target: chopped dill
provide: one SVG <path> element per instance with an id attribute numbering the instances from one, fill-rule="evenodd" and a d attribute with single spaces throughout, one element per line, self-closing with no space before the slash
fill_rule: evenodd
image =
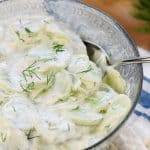
<path id="1" fill-rule="evenodd" d="M 31 136 L 33 137 L 29 137 L 28 140 L 30 140 L 41 136 Z"/>
<path id="2" fill-rule="evenodd" d="M 31 129 L 30 129 L 28 133 L 26 135 L 28 140 L 35 139 L 33 138 L 41 137 L 37 135 L 35 136 L 31 135 L 33 134 L 34 131 L 35 133 L 35 129 L 33 128 Z"/>
<path id="3" fill-rule="evenodd" d="M 1 132 L 0 133 L 0 138 L 2 142 L 5 142 L 7 138 L 7 134 L 5 134 Z"/>
<path id="4" fill-rule="evenodd" d="M 86 73 L 91 71 L 92 70 L 93 70 L 92 66 L 90 64 L 87 69 L 83 71 L 79 72 L 78 73 L 78 74 L 82 73 Z"/>
<path id="5" fill-rule="evenodd" d="M 28 84 L 24 87 L 21 83 L 20 85 L 23 90 L 23 91 L 28 92 L 29 92 L 35 89 L 35 84 L 36 83 L 32 82 Z"/>
<path id="6" fill-rule="evenodd" d="M 52 60 L 56 60 L 55 56 L 54 58 L 47 58 L 39 59 L 38 62 L 47 62 Z"/>
<path id="7" fill-rule="evenodd" d="M 40 80 L 42 79 L 37 75 L 36 70 L 39 68 L 35 66 L 36 62 L 36 61 L 33 63 L 24 70 L 23 69 L 22 74 L 26 82 L 26 84 L 24 87 L 21 83 L 20 85 L 23 90 L 23 91 L 28 92 L 29 92 L 35 89 L 35 82 L 33 81 L 29 83 L 28 82 L 28 77 L 32 79 L 34 76 Z"/>
<path id="8" fill-rule="evenodd" d="M 59 52 L 65 51 L 64 50 L 64 45 L 60 44 L 55 42 L 54 44 L 53 42 L 53 51 L 54 49 L 56 53 Z"/>
<path id="9" fill-rule="evenodd" d="M 16 33 L 19 38 L 20 36 L 20 32 L 18 31 L 14 32 Z"/>
<path id="10" fill-rule="evenodd" d="M 37 75 L 36 70 L 40 67 L 36 67 L 35 65 L 37 62 L 36 61 L 24 70 L 22 72 L 24 78 L 27 83 L 27 77 L 33 78 L 33 76 L 34 76 L 40 80 L 42 79 Z"/>
<path id="11" fill-rule="evenodd" d="M 49 73 L 51 74 L 47 74 L 46 79 L 46 87 L 44 88 L 43 89 L 39 94 L 39 95 L 45 93 L 54 85 L 55 81 L 55 74 L 53 73 Z"/>
<path id="12" fill-rule="evenodd" d="M 64 102 L 64 99 L 59 99 L 59 100 L 54 103 L 57 104 Z"/>
<path id="13" fill-rule="evenodd" d="M 19 41 L 20 39 L 23 43 L 25 40 L 21 38 L 20 33 L 19 31 L 15 31 L 15 32 L 19 39 Z"/>
<path id="14" fill-rule="evenodd" d="M 100 113 L 106 113 L 108 111 L 106 109 L 102 109 L 101 111 L 100 109 Z"/>
<path id="15" fill-rule="evenodd" d="M 55 74 L 53 73 L 51 73 L 47 75 L 46 80 L 47 85 L 47 89 L 51 88 L 54 84 L 55 80 Z"/>
<path id="16" fill-rule="evenodd" d="M 24 86 L 20 83 L 20 86 L 24 92 L 28 92 Z"/>
<path id="17" fill-rule="evenodd" d="M 30 34 L 30 33 L 34 33 L 28 28 L 26 27 L 24 28 L 26 32 Z"/>
<path id="18" fill-rule="evenodd" d="M 26 89 L 29 91 L 36 89 L 35 88 L 35 84 L 36 83 L 32 82 L 28 84 L 27 85 Z"/>
<path id="19" fill-rule="evenodd" d="M 73 96 L 77 95 L 79 91 L 77 90 L 75 90 L 71 89 L 70 94 L 70 96 Z"/>

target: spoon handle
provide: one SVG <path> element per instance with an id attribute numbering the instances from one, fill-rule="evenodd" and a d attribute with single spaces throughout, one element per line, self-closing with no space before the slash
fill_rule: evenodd
<path id="1" fill-rule="evenodd" d="M 131 64 L 135 64 L 146 63 L 150 63 L 150 57 L 144 57 L 140 58 L 134 58 L 128 59 L 118 62 L 112 65 L 115 66 L 126 65 Z"/>

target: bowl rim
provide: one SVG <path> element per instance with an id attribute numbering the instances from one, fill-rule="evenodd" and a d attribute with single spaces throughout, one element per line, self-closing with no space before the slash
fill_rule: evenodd
<path id="1" fill-rule="evenodd" d="M 89 150 L 96 147 L 101 144 L 105 144 L 103 143 L 107 141 L 106 140 L 110 139 L 120 128 L 121 130 L 121 128 L 129 118 L 134 111 L 135 108 L 140 98 L 141 93 L 142 89 L 143 81 L 143 68 L 142 64 L 139 64 L 139 67 L 141 71 L 140 76 L 141 81 L 139 87 L 139 91 L 136 95 L 136 97 L 135 101 L 134 101 L 132 106 L 127 114 L 124 118 L 114 130 L 108 134 L 108 135 L 98 142 L 94 144 L 93 145 L 86 148 L 85 149 L 85 150 Z M 140 55 L 134 40 L 130 37 L 129 33 L 125 30 L 123 26 L 118 23 L 117 20 L 116 20 L 111 16 L 107 13 L 99 8 L 97 8 L 86 3 L 81 1 L 82 0 L 73 0 L 73 1 L 83 5 L 87 7 L 92 8 L 96 10 L 106 16 L 110 19 L 111 19 L 114 24 L 124 35 L 128 40 L 129 42 L 132 46 L 138 57 L 139 55 L 140 57 Z"/>

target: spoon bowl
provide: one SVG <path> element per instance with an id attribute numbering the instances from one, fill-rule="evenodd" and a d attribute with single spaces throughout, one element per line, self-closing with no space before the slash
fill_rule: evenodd
<path id="1" fill-rule="evenodd" d="M 94 61 L 97 65 L 101 66 L 105 65 L 103 66 L 110 66 L 115 67 L 123 65 L 135 64 L 144 63 L 150 63 L 150 56 L 146 57 L 136 57 L 123 60 L 112 62 L 105 50 L 100 46 L 92 42 L 88 41 L 84 41 L 84 43 L 86 46 L 88 55 L 90 59 L 90 60 Z M 103 63 L 100 62 L 102 62 L 101 59 L 103 59 Z"/>

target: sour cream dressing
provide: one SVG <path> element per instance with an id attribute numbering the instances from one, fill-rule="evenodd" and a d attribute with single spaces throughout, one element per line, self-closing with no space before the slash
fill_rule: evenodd
<path id="1" fill-rule="evenodd" d="M 6 22 L 0 25 L 0 123 L 0 149 L 7 150 L 35 150 L 60 149 L 64 150 L 75 149 L 83 149 L 94 144 L 103 138 L 108 134 L 120 123 L 131 107 L 131 100 L 124 94 L 126 87 L 125 82 L 118 72 L 112 68 L 108 68 L 104 78 L 103 76 L 102 61 L 100 66 L 90 61 L 87 55 L 86 48 L 79 36 L 73 32 L 61 23 L 55 21 L 52 17 L 48 18 L 35 18 L 31 18 Z"/>

